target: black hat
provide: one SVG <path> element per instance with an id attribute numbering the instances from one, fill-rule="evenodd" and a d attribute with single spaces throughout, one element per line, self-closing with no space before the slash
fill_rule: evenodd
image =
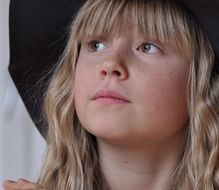
<path id="1" fill-rule="evenodd" d="M 71 23 L 72 19 L 84 1 L 85 0 L 49 0 L 45 1 L 43 0 L 39 1 L 33 0 L 10 0 L 9 17 L 9 30 L 10 52 L 10 58 L 9 71 L 19 93 L 33 121 L 41 133 L 41 134 L 45 135 L 46 131 L 42 116 L 42 107 L 44 88 L 49 77 L 48 72 L 55 63 L 57 63 L 58 59 L 62 52 L 67 42 L 67 34 L 68 28 Z"/>
<path id="2" fill-rule="evenodd" d="M 219 74 L 219 0 L 180 0 L 185 6 L 190 13 L 194 16 L 199 24 L 200 24 L 207 35 L 212 46 L 214 51 L 216 60 L 215 61 L 217 62 L 215 66 L 218 74 Z"/>
<path id="3" fill-rule="evenodd" d="M 46 1 L 24 0 L 11 0 L 10 5 L 9 19 L 10 55 L 10 60 L 9 71 L 30 115 L 40 132 L 45 136 L 46 129 L 43 125 L 43 120 L 41 116 L 42 98 L 43 89 L 41 84 L 44 84 L 48 78 L 44 76 L 54 63 L 56 63 L 66 44 L 67 36 L 67 31 L 72 19 L 85 0 L 50 0 Z M 219 0 L 181 0 L 181 1 L 197 20 L 207 34 L 214 50 L 217 61 L 219 57 Z M 219 70 L 219 65 L 217 62 L 217 70 Z M 41 81 L 42 76 L 45 80 Z"/>

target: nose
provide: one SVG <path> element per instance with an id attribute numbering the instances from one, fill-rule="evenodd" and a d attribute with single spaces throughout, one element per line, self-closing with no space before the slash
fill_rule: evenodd
<path id="1" fill-rule="evenodd" d="M 106 58 L 101 66 L 100 73 L 101 78 L 104 79 L 108 77 L 115 77 L 119 80 L 126 80 L 128 77 L 128 73 L 127 64 L 126 66 L 125 61 L 121 56 L 117 55 L 112 55 Z"/>

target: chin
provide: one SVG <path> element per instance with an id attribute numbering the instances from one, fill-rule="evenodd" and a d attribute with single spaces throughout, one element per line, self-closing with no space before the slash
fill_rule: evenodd
<path id="1" fill-rule="evenodd" d="M 129 132 L 127 128 L 127 126 L 119 124 L 107 122 L 108 123 L 105 122 L 101 123 L 94 123 L 91 125 L 83 125 L 85 129 L 86 130 L 97 138 L 109 140 L 115 141 L 120 140 L 124 138 L 130 138 L 131 134 Z"/>

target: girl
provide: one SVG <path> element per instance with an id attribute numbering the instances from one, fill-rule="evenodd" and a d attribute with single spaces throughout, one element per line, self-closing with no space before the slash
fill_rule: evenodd
<path id="1" fill-rule="evenodd" d="M 40 185 L 21 180 L 15 182 L 5 181 L 4 186 L 5 190 L 22 189 L 73 190 L 131 190 L 135 189 L 166 190 L 172 189 L 193 190 L 211 190 L 219 188 L 218 154 L 219 150 L 219 128 L 219 78 L 215 55 L 206 35 L 199 24 L 179 1 L 169 0 L 88 0 L 81 9 L 73 23 L 67 47 L 50 83 L 45 99 L 45 111 L 48 124 L 48 150 L 42 172 L 38 182 Z"/>

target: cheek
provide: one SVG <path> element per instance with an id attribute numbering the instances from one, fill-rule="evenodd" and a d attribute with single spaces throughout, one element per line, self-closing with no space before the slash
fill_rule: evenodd
<path id="1" fill-rule="evenodd" d="M 144 84 L 142 84 L 142 92 L 141 96 L 137 97 L 137 98 L 142 105 L 138 111 L 137 115 L 143 113 L 142 118 L 142 123 L 147 123 L 155 132 L 158 128 L 163 134 L 175 131 L 184 126 L 185 126 L 188 119 L 187 108 L 187 90 L 188 72 L 186 71 L 184 72 L 169 72 L 165 73 L 165 72 L 155 74 L 148 76 L 151 78 L 146 79 Z"/>
<path id="2" fill-rule="evenodd" d="M 88 63 L 87 64 L 85 59 L 85 61 L 79 59 L 78 63 L 77 64 L 75 72 L 75 76 L 74 81 L 75 81 L 74 86 L 74 90 L 76 99 L 82 99 L 86 93 L 90 89 L 92 85 L 92 81 L 94 80 L 94 77 L 92 73 L 93 71 L 94 70 L 90 69 L 87 67 Z"/>
<path id="3" fill-rule="evenodd" d="M 91 97 L 92 94 L 95 88 L 95 84 L 97 84 L 93 81 L 96 81 L 95 77 L 93 73 L 96 70 L 92 69 L 88 69 L 85 64 L 79 62 L 76 68 L 74 82 L 75 80 L 74 87 L 74 100 L 76 112 L 78 117 L 80 121 L 83 125 L 87 125 L 83 122 L 87 121 L 87 119 L 89 116 L 89 105 Z"/>
<path id="4" fill-rule="evenodd" d="M 155 109 L 157 110 L 158 114 L 165 116 L 170 121 L 175 121 L 179 119 L 184 119 L 184 116 L 187 115 L 187 83 L 183 81 L 176 81 L 178 82 L 172 81 L 163 81 L 158 84 L 158 87 L 153 96 L 153 97 L 155 101 Z"/>

